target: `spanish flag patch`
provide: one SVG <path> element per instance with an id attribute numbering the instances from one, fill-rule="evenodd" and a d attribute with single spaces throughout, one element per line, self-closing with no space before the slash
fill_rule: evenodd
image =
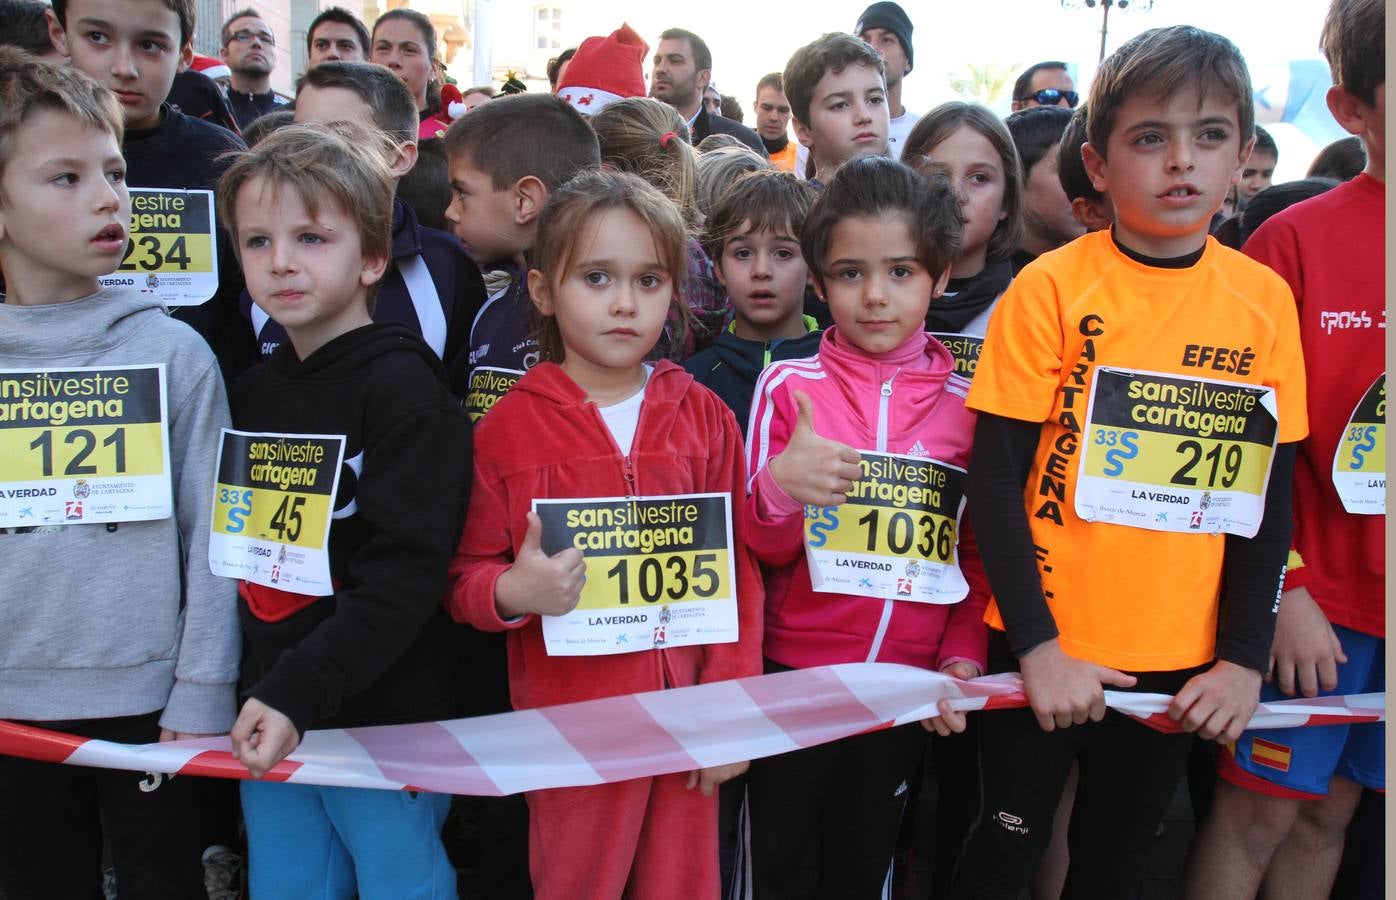
<path id="1" fill-rule="evenodd" d="M 1254 764 L 1267 767 L 1282 772 L 1289 772 L 1292 752 L 1290 747 L 1253 736 L 1251 747 L 1251 759 Z"/>

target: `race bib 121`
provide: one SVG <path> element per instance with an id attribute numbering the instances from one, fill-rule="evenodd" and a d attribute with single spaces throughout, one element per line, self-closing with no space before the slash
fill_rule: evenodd
<path id="1" fill-rule="evenodd" d="M 168 518 L 173 512 L 167 421 L 165 367 L 160 365 L 0 371 L 0 527 L 144 521 Z"/>
<path id="2" fill-rule="evenodd" d="M 1100 367 L 1094 375 L 1075 497 L 1075 510 L 1082 519 L 1160 531 L 1210 533 L 1225 532 L 1252 538 L 1259 528 L 1278 429 L 1275 392 L 1269 387 L 1149 372 L 1138 372 Z"/>
<path id="3" fill-rule="evenodd" d="M 577 608 L 563 616 L 542 616 L 544 641 L 549 655 L 606 655 L 677 646 L 735 642 L 739 636 L 730 494 L 712 493 L 631 498 L 597 498 L 535 501 L 533 507 L 542 522 L 542 549 L 551 556 L 569 547 L 579 549 L 585 558 L 586 578 Z"/>
<path id="4" fill-rule="evenodd" d="M 215 212 L 212 191 L 131 187 L 131 232 L 125 253 L 117 271 L 99 280 L 104 287 L 130 289 L 157 296 L 167 307 L 199 305 L 214 297 L 219 285 L 215 235 Z"/>
<path id="5" fill-rule="evenodd" d="M 843 505 L 805 508 L 805 550 L 814 591 L 941 604 L 957 603 L 967 595 L 969 589 L 957 562 L 958 523 L 964 504 L 965 470 L 936 460 L 866 451 L 860 451 L 861 478 L 853 484 Z"/>
<path id="6" fill-rule="evenodd" d="M 252 433 L 223 429 L 219 454 L 209 546 L 210 569 L 215 575 L 239 579 L 299 594 L 324 597 L 333 594 L 328 552 L 329 533 L 346 439 L 338 435 Z"/>

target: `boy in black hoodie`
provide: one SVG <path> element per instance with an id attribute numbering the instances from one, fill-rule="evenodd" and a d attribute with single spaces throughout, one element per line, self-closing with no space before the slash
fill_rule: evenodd
<path id="1" fill-rule="evenodd" d="M 132 237 L 118 270 L 102 281 L 106 287 L 132 287 L 156 294 L 172 311 L 173 316 L 196 328 L 214 350 L 227 384 L 255 360 L 253 334 L 237 308 L 243 280 L 227 236 L 215 220 L 211 191 L 227 164 L 218 158 L 228 152 L 247 148 L 241 138 L 224 128 L 185 115 L 165 102 L 178 71 L 192 60 L 195 17 L 194 0 L 54 0 L 48 19 L 53 44 L 77 68 L 114 91 L 125 115 L 125 134 L 122 147 L 132 199 Z"/>
<path id="2" fill-rule="evenodd" d="M 730 296 L 735 318 L 711 346 L 688 359 L 683 366 L 700 383 L 716 393 L 730 407 L 746 431 L 756 381 L 763 369 L 774 361 L 812 356 L 819 350 L 820 330 L 813 318 L 803 315 L 804 293 L 809 273 L 800 249 L 800 229 L 816 194 L 807 184 L 789 173 L 772 170 L 749 173 L 726 190 L 710 215 L 706 248 L 714 261 L 716 273 Z"/>
<path id="3" fill-rule="evenodd" d="M 330 131 L 288 125 L 233 162 L 219 187 L 219 209 L 236 240 L 251 295 L 286 331 L 290 341 L 240 379 L 231 393 L 236 428 L 223 442 L 210 557 L 216 571 L 239 574 L 244 639 L 243 676 L 245 703 L 232 732 L 235 754 L 259 779 L 292 751 L 308 728 L 379 725 L 442 719 L 454 714 L 451 639 L 441 605 L 449 561 L 461 528 L 470 458 L 470 427 L 449 389 L 441 362 L 416 333 L 401 324 L 372 322 L 372 296 L 391 255 L 392 189 L 389 170 L 364 130 L 340 124 Z M 253 896 L 390 895 L 408 884 L 431 888 L 419 896 L 455 897 L 455 876 L 439 839 L 449 796 L 242 782 Z"/>

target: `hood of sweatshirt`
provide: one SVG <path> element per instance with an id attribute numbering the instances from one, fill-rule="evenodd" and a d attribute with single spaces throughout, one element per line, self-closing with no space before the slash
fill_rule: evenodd
<path id="1" fill-rule="evenodd" d="M 95 355 L 127 342 L 155 320 L 167 318 L 168 312 L 156 296 L 135 291 L 102 289 L 93 294 L 67 302 L 34 306 L 0 304 L 0 355 L 12 360 L 40 360 L 72 357 L 78 350 Z"/>
<path id="2" fill-rule="evenodd" d="M 444 367 L 434 353 L 412 329 L 398 323 L 372 323 L 349 331 L 324 344 L 303 361 L 299 359 L 290 340 L 284 342 L 266 363 L 278 374 L 287 378 L 326 381 L 354 379 L 359 371 L 377 358 L 402 352 L 413 353 L 420 357 L 444 385 L 447 379 Z"/>

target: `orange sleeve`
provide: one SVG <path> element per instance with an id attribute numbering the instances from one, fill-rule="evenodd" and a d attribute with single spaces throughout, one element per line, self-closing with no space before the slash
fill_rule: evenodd
<path id="1" fill-rule="evenodd" d="M 1280 277 L 1267 271 L 1266 288 L 1280 296 L 1271 308 L 1275 311 L 1275 331 L 1272 364 L 1263 382 L 1275 390 L 1279 422 L 1278 443 L 1297 442 L 1307 437 L 1309 431 L 1306 396 L 1306 375 L 1296 305 L 1289 287 Z"/>
<path id="2" fill-rule="evenodd" d="M 1035 267 L 1024 270 L 1012 283 L 994 310 L 966 404 L 972 409 L 1022 421 L 1043 422 L 1050 416 L 1061 381 L 1065 343 L 1061 323 L 1057 286 L 1053 276 Z"/>

